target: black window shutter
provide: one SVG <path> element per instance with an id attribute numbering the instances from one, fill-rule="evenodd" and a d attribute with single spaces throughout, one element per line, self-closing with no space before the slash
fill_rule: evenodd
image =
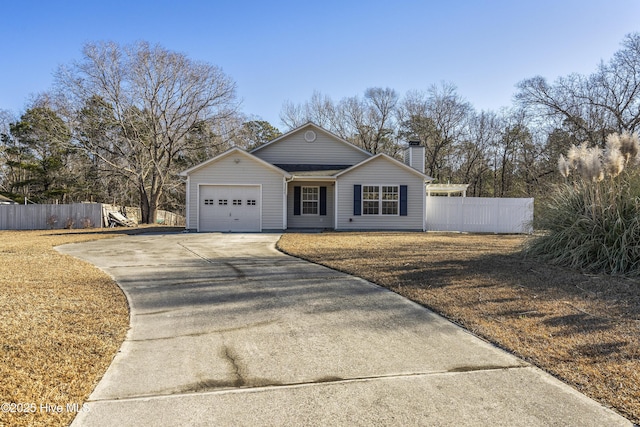
<path id="1" fill-rule="evenodd" d="M 401 185 L 400 188 L 400 216 L 407 216 L 407 207 L 408 203 L 407 189 L 407 185 Z"/>
<path id="2" fill-rule="evenodd" d="M 327 187 L 322 186 L 324 187 L 320 187 L 320 191 L 319 196 L 320 197 L 319 204 L 319 214 L 322 215 L 326 216 L 327 214 L 326 204 L 327 200 Z"/>
<path id="3" fill-rule="evenodd" d="M 301 213 L 301 187 L 299 186 L 295 186 L 294 189 L 294 215 L 300 215 Z"/>
<path id="4" fill-rule="evenodd" d="M 361 185 L 354 185 L 354 189 L 353 202 L 354 200 L 353 212 L 354 216 L 360 216 L 361 214 L 361 204 L 362 200 Z"/>

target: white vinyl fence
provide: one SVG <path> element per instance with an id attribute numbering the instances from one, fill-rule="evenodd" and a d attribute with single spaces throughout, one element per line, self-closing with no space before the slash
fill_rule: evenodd
<path id="1" fill-rule="evenodd" d="M 427 231 L 447 231 L 501 233 L 531 233 L 533 229 L 533 198 L 490 198 L 468 197 L 427 197 L 426 221 Z"/>

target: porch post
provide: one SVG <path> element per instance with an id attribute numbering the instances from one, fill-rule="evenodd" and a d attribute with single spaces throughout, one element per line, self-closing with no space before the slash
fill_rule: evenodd
<path id="1" fill-rule="evenodd" d="M 338 204 L 338 192 L 339 194 L 338 187 L 338 182 L 337 178 L 335 182 L 334 193 L 334 230 L 338 230 L 338 209 L 339 211 Z"/>

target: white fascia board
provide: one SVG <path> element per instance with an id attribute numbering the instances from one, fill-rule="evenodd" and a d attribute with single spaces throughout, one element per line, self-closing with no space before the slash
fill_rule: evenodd
<path id="1" fill-rule="evenodd" d="M 426 181 L 433 181 L 434 179 L 407 165 L 393 158 L 388 155 L 383 153 L 380 153 L 363 161 L 335 175 L 336 178 L 348 173 L 378 158 L 383 158 L 412 173 L 421 177 Z"/>
<path id="2" fill-rule="evenodd" d="M 279 173 L 288 178 L 292 177 L 290 174 L 282 169 L 255 156 L 237 147 L 233 147 L 225 152 L 206 161 L 192 167 L 184 171 L 179 174 L 181 176 L 188 176 L 195 171 L 207 166 L 233 154 L 239 154 L 257 162 L 262 165 Z"/>
<path id="3" fill-rule="evenodd" d="M 318 131 L 322 132 L 328 135 L 351 148 L 369 156 L 373 156 L 373 154 L 349 142 L 327 130 L 321 127 L 310 121 L 260 146 L 254 149 L 250 153 L 252 154 L 266 147 L 276 143 L 301 130 L 307 127 L 311 127 Z"/>

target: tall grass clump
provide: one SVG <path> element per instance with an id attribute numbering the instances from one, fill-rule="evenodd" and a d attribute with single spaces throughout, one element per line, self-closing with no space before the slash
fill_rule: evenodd
<path id="1" fill-rule="evenodd" d="M 565 183 L 559 186 L 546 203 L 538 220 L 542 233 L 529 241 L 525 250 L 528 254 L 540 257 L 552 263 L 591 272 L 640 276 L 640 143 L 638 135 L 626 132 L 621 134 L 612 134 L 607 137 L 605 148 L 589 147 L 585 144 L 571 147 L 566 156 L 561 155 L 558 162 L 558 169 L 565 178 Z"/>

